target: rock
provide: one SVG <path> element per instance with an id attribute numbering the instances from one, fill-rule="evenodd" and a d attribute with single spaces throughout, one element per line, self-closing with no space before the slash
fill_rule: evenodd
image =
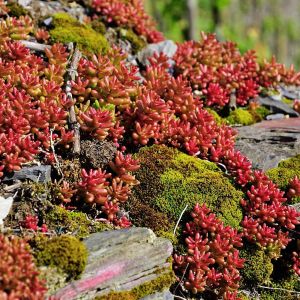
<path id="1" fill-rule="evenodd" d="M 72 282 L 62 289 L 58 291 L 55 295 L 59 300 L 84 299 L 94 299 L 95 296 L 101 296 L 109 294 L 111 292 L 129 291 L 138 286 L 156 279 L 163 274 L 170 275 L 170 263 L 167 262 L 167 258 L 172 254 L 172 246 L 171 242 L 163 238 L 157 238 L 151 230 L 146 228 L 132 228 L 126 229 L 109 231 L 93 234 L 84 241 L 89 253 L 87 266 L 80 280 Z M 172 299 L 169 293 L 161 293 L 146 299 Z M 169 286 L 164 289 L 168 290 Z M 152 298 L 157 296 L 159 298 Z"/>
<path id="2" fill-rule="evenodd" d="M 238 131 L 238 138 L 235 147 L 236 149 L 241 151 L 245 155 L 252 161 L 254 168 L 257 168 L 265 170 L 276 167 L 281 160 L 294 156 L 300 152 L 300 118 L 291 118 L 287 119 L 275 120 L 261 122 L 254 125 L 236 128 Z"/>
<path id="3" fill-rule="evenodd" d="M 276 113 L 278 114 L 272 114 L 267 116 L 266 119 L 267 120 L 275 120 L 284 119 L 285 117 L 285 115 L 280 113 Z"/>
<path id="4" fill-rule="evenodd" d="M 10 196 L 10 197 L 5 198 L 1 196 L 0 197 L 0 226 L 3 224 L 3 220 L 6 218 L 10 211 L 12 206 L 14 197 Z"/>
<path id="5" fill-rule="evenodd" d="M 170 291 L 166 291 L 161 293 L 156 293 L 145 297 L 140 300 L 174 300 L 174 296 Z"/>
<path id="6" fill-rule="evenodd" d="M 21 167 L 23 168 L 19 171 L 14 172 L 9 175 L 5 176 L 2 180 L 3 182 L 12 181 L 23 180 L 28 179 L 32 181 L 37 182 L 46 183 L 51 181 L 51 165 L 34 165 L 36 166 L 25 167 L 27 166 Z"/>
<path id="7" fill-rule="evenodd" d="M 298 99 L 300 98 L 300 91 L 299 87 L 295 86 L 280 86 L 280 89 L 282 96 L 286 97 L 285 98 L 293 100 Z"/>
<path id="8" fill-rule="evenodd" d="M 177 46 L 174 42 L 170 40 L 166 40 L 158 43 L 152 44 L 150 44 L 136 55 L 140 63 L 146 66 L 147 65 L 149 64 L 148 58 L 152 57 L 154 53 L 159 53 L 157 54 L 164 53 L 169 59 L 169 63 L 170 61 L 171 67 L 174 63 L 175 62 L 171 59 L 175 54 L 177 50 Z"/>
<path id="9" fill-rule="evenodd" d="M 113 160 L 115 156 L 117 151 L 117 147 L 111 142 L 106 141 L 90 140 L 85 140 L 81 141 L 81 162 L 87 164 L 94 169 L 103 168 L 111 161 Z"/>
<path id="10" fill-rule="evenodd" d="M 254 100 L 258 103 L 268 108 L 271 112 L 272 113 L 281 113 L 286 114 L 292 117 L 298 117 L 299 115 L 299 113 L 298 113 L 289 106 L 281 101 L 275 100 L 270 97 L 258 97 Z"/>

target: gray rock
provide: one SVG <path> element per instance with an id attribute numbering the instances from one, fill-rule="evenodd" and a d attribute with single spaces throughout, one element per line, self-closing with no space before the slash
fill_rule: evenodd
<path id="1" fill-rule="evenodd" d="M 105 295 L 112 291 L 118 292 L 119 291 L 130 290 L 144 283 L 155 279 L 162 274 L 169 272 L 170 263 L 166 262 L 173 250 L 171 242 L 163 238 L 157 238 L 151 230 L 146 228 L 132 228 L 120 230 L 110 231 L 94 234 L 87 238 L 84 242 L 89 252 L 88 263 L 81 279 L 71 283 L 56 293 L 55 296 L 61 300 L 84 299 L 94 299 L 95 296 Z M 166 297 L 154 299 L 171 299 L 169 293 L 163 293 L 158 297 Z"/>
<path id="2" fill-rule="evenodd" d="M 292 117 L 298 117 L 299 115 L 299 113 L 298 113 L 289 106 L 286 104 L 280 101 L 277 101 L 273 99 L 270 97 L 258 97 L 254 100 L 257 102 L 261 105 L 265 106 L 266 107 L 273 113 L 281 113 L 286 114 Z"/>
<path id="3" fill-rule="evenodd" d="M 296 86 L 280 86 L 280 89 L 281 93 L 285 98 L 293 100 L 298 99 L 300 98 L 300 88 Z"/>
<path id="4" fill-rule="evenodd" d="M 296 154 L 300 153 L 300 118 L 291 118 L 287 119 L 264 121 L 254 125 L 236 128 L 238 132 L 238 137 L 236 143 L 235 148 L 248 157 L 252 161 L 254 169 L 255 168 L 266 170 L 277 166 L 280 161 L 296 155 Z"/>
<path id="5" fill-rule="evenodd" d="M 267 120 L 273 120 L 284 119 L 285 117 L 285 115 L 280 113 L 276 113 L 278 114 L 272 114 L 267 116 L 266 119 Z"/>
<path id="6" fill-rule="evenodd" d="M 34 165 L 36 166 L 31 166 L 29 167 L 23 166 L 21 170 L 19 171 L 14 172 L 11 174 L 6 176 L 1 180 L 4 182 L 11 181 L 15 181 L 28 179 L 35 182 L 46 183 L 51 181 L 51 165 Z"/>
<path id="7" fill-rule="evenodd" d="M 158 43 L 152 44 L 150 44 L 142 50 L 137 54 L 137 57 L 140 63 L 146 66 L 147 65 L 149 64 L 148 58 L 152 57 L 154 53 L 164 53 L 169 59 L 170 64 L 173 66 L 174 62 L 172 58 L 175 54 L 177 50 L 177 46 L 174 42 L 170 40 L 166 40 Z"/>
<path id="8" fill-rule="evenodd" d="M 174 300 L 174 295 L 169 291 L 164 291 L 166 292 L 157 293 L 147 296 L 141 299 L 142 300 Z"/>

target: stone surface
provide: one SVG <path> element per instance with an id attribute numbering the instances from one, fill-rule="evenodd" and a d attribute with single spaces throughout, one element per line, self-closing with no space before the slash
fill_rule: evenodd
<path id="1" fill-rule="evenodd" d="M 239 150 L 251 160 L 254 168 L 266 170 L 277 166 L 280 161 L 300 153 L 300 118 L 292 118 L 288 119 L 265 121 L 254 125 L 236 128 L 238 131 L 238 137 L 236 145 L 236 149 Z"/>
<path id="2" fill-rule="evenodd" d="M 288 105 L 285 103 L 279 100 L 275 100 L 273 96 L 273 98 L 269 97 L 257 97 L 254 101 L 264 106 L 270 110 L 272 114 L 273 113 L 282 113 L 288 115 L 292 117 L 296 117 L 300 115 Z"/>
<path id="3" fill-rule="evenodd" d="M 27 166 L 21 167 L 23 168 L 19 171 L 14 172 L 9 175 L 10 176 L 5 176 L 2 180 L 3 182 L 12 181 L 23 180 L 28 179 L 35 182 L 39 182 L 46 183 L 51 181 L 51 166 L 49 165 L 34 165 L 36 166 L 25 167 Z"/>
<path id="4" fill-rule="evenodd" d="M 166 291 L 161 293 L 156 293 L 145 297 L 140 300 L 174 300 L 174 296 L 170 291 Z"/>
<path id="5" fill-rule="evenodd" d="M 88 264 L 85 271 L 80 279 L 71 283 L 59 291 L 54 295 L 61 300 L 84 299 L 92 299 L 96 296 L 105 295 L 112 291 L 120 291 L 129 290 L 146 282 L 153 280 L 163 273 L 168 271 L 170 266 L 166 259 L 171 255 L 173 249 L 171 242 L 163 238 L 157 238 L 151 230 L 146 228 L 131 228 L 126 229 L 97 233 L 92 235 L 84 241 L 89 252 Z M 155 299 L 171 300 L 169 293 L 163 293 L 147 298 L 144 300 Z"/>
<path id="6" fill-rule="evenodd" d="M 172 57 L 174 56 L 177 50 L 177 46 L 174 42 L 170 40 L 166 40 L 158 43 L 152 44 L 150 44 L 137 54 L 138 61 L 142 64 L 147 66 L 148 62 L 148 58 L 153 56 L 154 53 L 164 53 L 169 59 L 170 64 L 173 65 Z"/>

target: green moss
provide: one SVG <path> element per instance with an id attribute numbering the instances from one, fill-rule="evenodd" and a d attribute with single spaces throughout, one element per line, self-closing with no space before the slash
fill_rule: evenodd
<path id="1" fill-rule="evenodd" d="M 91 24 L 92 28 L 97 32 L 102 34 L 103 36 L 106 32 L 106 27 L 104 23 L 99 20 L 101 19 L 96 19 L 91 22 Z"/>
<path id="2" fill-rule="evenodd" d="M 151 281 L 142 284 L 135 288 L 130 291 L 114 292 L 109 293 L 108 295 L 96 297 L 94 300 L 137 300 L 141 299 L 146 296 L 153 294 L 157 292 L 160 292 L 166 289 L 169 289 L 171 285 L 176 281 L 173 271 L 169 270 L 160 271 L 161 275 L 155 279 Z"/>
<path id="3" fill-rule="evenodd" d="M 220 125 L 221 125 L 225 123 L 225 120 L 214 110 L 210 108 L 205 108 L 214 118 L 217 124 Z"/>
<path id="4" fill-rule="evenodd" d="M 119 34 L 122 40 L 123 39 L 129 41 L 132 47 L 134 53 L 135 53 L 143 49 L 146 45 L 147 44 L 145 40 L 140 36 L 139 36 L 136 34 L 130 29 L 119 28 Z"/>
<path id="5" fill-rule="evenodd" d="M 96 53 L 101 53 L 106 52 L 109 46 L 107 40 L 102 34 L 97 32 L 90 27 L 81 23 L 67 14 L 65 13 L 58 13 L 53 15 L 53 21 L 54 29 L 50 30 L 50 35 L 53 40 L 57 42 L 67 43 L 72 42 L 76 42 L 81 50 Z"/>
<path id="6" fill-rule="evenodd" d="M 267 115 L 271 114 L 270 113 L 270 109 L 269 111 L 266 107 L 260 106 L 258 107 L 253 111 L 250 111 L 250 112 L 252 115 L 255 121 L 255 122 L 259 122 L 265 119 Z"/>
<path id="7" fill-rule="evenodd" d="M 85 237 L 94 232 L 99 232 L 113 229 L 112 225 L 106 224 L 107 223 L 98 222 L 90 220 L 86 214 L 82 212 L 69 211 L 59 206 L 55 206 L 47 215 L 46 223 L 49 229 L 55 230 L 59 232 L 68 232 L 75 233 L 77 238 L 81 238 Z"/>
<path id="8" fill-rule="evenodd" d="M 244 267 L 241 271 L 242 278 L 244 283 L 257 284 L 264 284 L 270 282 L 271 275 L 273 271 L 273 265 L 270 257 L 266 254 L 264 250 L 259 248 L 256 246 L 249 245 L 239 252 L 242 258 L 246 259 L 245 264 L 244 262 Z"/>
<path id="9" fill-rule="evenodd" d="M 155 146 L 142 148 L 137 157 L 141 163 L 141 167 L 135 174 L 141 184 L 133 189 L 133 196 L 157 211 L 164 214 L 169 219 L 170 229 L 173 227 L 187 203 L 189 212 L 197 202 L 201 204 L 205 203 L 225 224 L 238 228 L 242 217 L 242 211 L 239 202 L 243 196 L 242 192 L 236 190 L 229 180 L 218 168 L 216 164 L 193 157 L 180 152 L 173 148 L 155 145 Z M 152 224 L 143 223 L 143 225 L 152 228 Z M 139 211 L 140 215 L 144 215 L 143 211 Z M 129 210 L 136 208 L 130 206 Z"/>
<path id="10" fill-rule="evenodd" d="M 27 11 L 23 6 L 22 6 L 15 2 L 11 2 L 7 4 L 7 6 L 9 9 L 9 15 L 14 17 L 18 17 L 22 16 L 29 15 L 28 9 Z"/>
<path id="11" fill-rule="evenodd" d="M 255 123 L 255 121 L 251 113 L 247 110 L 241 108 L 237 108 L 236 110 L 230 112 L 229 116 L 226 119 L 228 123 L 233 125 L 238 124 L 244 125 L 246 126 Z"/>
<path id="12" fill-rule="evenodd" d="M 275 282 L 271 282 L 267 287 L 272 288 L 270 289 L 266 289 L 260 288 L 259 293 L 260 291 L 260 300 L 299 300 L 300 287 L 300 283 L 299 278 L 295 275 L 289 275 L 286 279 Z"/>
<path id="13" fill-rule="evenodd" d="M 67 275 L 69 279 L 77 279 L 84 270 L 87 260 L 87 251 L 85 245 L 79 240 L 73 236 L 63 235 L 64 236 L 59 236 L 48 239 L 48 238 L 42 236 L 38 236 L 34 238 L 33 242 L 34 255 L 38 266 L 48 266 L 56 268 Z"/>
<path id="14" fill-rule="evenodd" d="M 266 174 L 283 190 L 287 190 L 289 182 L 292 179 L 296 176 L 300 177 L 300 154 L 296 156 L 285 160 L 280 162 L 276 168 L 273 168 L 267 171 Z M 292 199 L 293 203 L 299 203 L 300 201 L 300 197 L 296 197 Z"/>

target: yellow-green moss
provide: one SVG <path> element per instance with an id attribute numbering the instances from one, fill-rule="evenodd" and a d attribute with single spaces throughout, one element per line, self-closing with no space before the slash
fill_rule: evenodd
<path id="1" fill-rule="evenodd" d="M 147 44 L 145 40 L 140 36 L 139 36 L 132 31 L 132 29 L 127 29 L 121 28 L 120 27 L 119 32 L 121 39 L 123 39 L 129 41 L 132 47 L 133 52 L 135 53 L 143 49 L 146 45 Z"/>
<path id="2" fill-rule="evenodd" d="M 51 229 L 58 231 L 65 232 L 70 232 L 76 235 L 76 237 L 81 238 L 85 237 L 92 233 L 104 231 L 113 229 L 112 225 L 101 222 L 91 221 L 86 214 L 82 212 L 69 211 L 59 206 L 54 206 L 52 210 L 48 213 L 46 221 L 47 226 Z"/>
<path id="3" fill-rule="evenodd" d="M 135 174 L 141 184 L 133 189 L 133 196 L 151 207 L 167 216 L 172 226 L 178 219 L 187 203 L 189 212 L 197 202 L 201 204 L 205 203 L 225 224 L 238 228 L 242 217 L 242 211 L 239 203 L 243 195 L 241 191 L 236 190 L 230 181 L 218 168 L 216 164 L 193 157 L 180 152 L 176 149 L 156 145 L 142 149 L 137 156 L 141 163 L 141 167 Z M 142 224 L 152 228 L 152 224 Z M 139 214 L 144 215 L 142 211 Z"/>
<path id="4" fill-rule="evenodd" d="M 7 6 L 9 9 L 9 15 L 14 17 L 18 17 L 27 15 L 30 13 L 24 7 L 19 4 L 15 2 L 9 2 L 7 5 Z"/>
<path id="5" fill-rule="evenodd" d="M 299 300 L 300 286 L 300 281 L 298 276 L 294 275 L 289 275 L 286 279 L 278 281 L 279 282 L 272 282 L 266 286 L 272 289 L 266 289 L 260 288 L 259 290 L 260 296 L 259 300 Z"/>
<path id="6" fill-rule="evenodd" d="M 92 28 L 97 32 L 102 34 L 103 36 L 106 32 L 106 27 L 104 23 L 99 20 L 101 19 L 96 19 L 91 22 L 91 24 Z"/>
<path id="7" fill-rule="evenodd" d="M 210 108 L 205 108 L 214 118 L 217 124 L 220 125 L 221 125 L 225 123 L 225 120 L 214 110 Z"/>
<path id="8" fill-rule="evenodd" d="M 104 36 L 85 24 L 82 24 L 78 21 L 65 13 L 58 13 L 53 15 L 53 21 L 54 29 L 50 30 L 50 35 L 53 40 L 57 42 L 67 43 L 72 42 L 76 42 L 81 50 L 96 53 L 101 53 L 106 52 L 109 47 L 108 42 Z"/>
<path id="9" fill-rule="evenodd" d="M 255 122 L 259 122 L 265 119 L 267 115 L 271 114 L 270 113 L 270 109 L 269 111 L 266 107 L 262 106 L 257 107 L 255 110 L 250 110 L 250 114 L 251 113 L 253 117 Z"/>
<path id="10" fill-rule="evenodd" d="M 273 168 L 267 171 L 266 173 L 282 190 L 286 190 L 288 186 L 290 180 L 297 176 L 300 178 L 300 154 L 296 156 L 285 160 L 280 162 L 276 168 Z M 297 203 L 300 201 L 300 197 L 297 197 L 293 198 L 293 203 Z"/>
<path id="11" fill-rule="evenodd" d="M 244 283 L 256 284 L 264 284 L 270 282 L 271 275 L 273 271 L 273 265 L 270 257 L 266 254 L 264 250 L 259 248 L 256 246 L 249 245 L 240 251 L 240 256 L 245 259 L 244 267 L 241 271 L 242 278 Z"/>
<path id="12" fill-rule="evenodd" d="M 38 236 L 33 239 L 32 243 L 34 251 L 34 256 L 36 260 L 38 266 L 48 266 L 56 268 L 67 275 L 69 279 L 77 279 L 84 270 L 87 260 L 87 251 L 85 245 L 81 241 L 74 237 L 65 235 L 54 237 L 49 239 L 43 236 Z"/>
<path id="13" fill-rule="evenodd" d="M 238 108 L 233 111 L 231 111 L 229 115 L 226 119 L 228 123 L 233 125 L 237 124 L 246 125 L 250 125 L 254 123 L 255 123 L 254 117 L 253 116 L 248 110 L 240 108 Z"/>
<path id="14" fill-rule="evenodd" d="M 168 269 L 161 271 L 161 275 L 155 279 L 151 281 L 142 284 L 135 288 L 130 291 L 114 292 L 109 293 L 108 295 L 96 297 L 94 300 L 138 300 L 144 297 L 170 288 L 170 286 L 174 283 L 176 279 L 174 275 L 173 271 Z"/>

